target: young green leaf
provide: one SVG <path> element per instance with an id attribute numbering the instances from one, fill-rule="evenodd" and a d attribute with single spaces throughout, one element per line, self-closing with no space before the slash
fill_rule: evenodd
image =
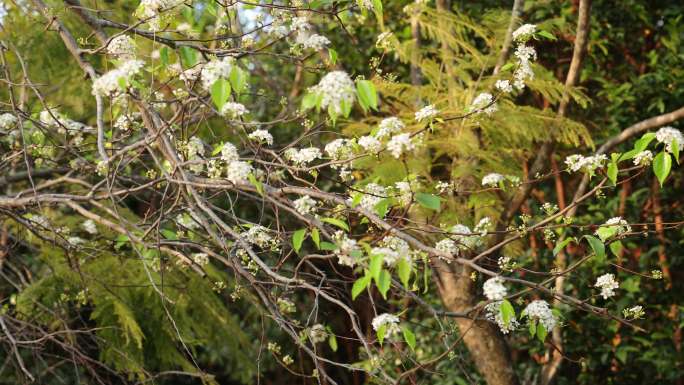
<path id="1" fill-rule="evenodd" d="M 624 247 L 621 241 L 618 240 L 611 243 L 610 243 L 609 247 L 611 251 L 615 256 L 620 257 L 620 255 Z"/>
<path id="2" fill-rule="evenodd" d="M 224 79 L 220 78 L 214 82 L 211 88 L 211 97 L 219 112 L 227 101 L 230 95 L 231 89 L 230 83 Z"/>
<path id="3" fill-rule="evenodd" d="M 402 335 L 403 333 L 404 340 L 411 349 L 413 351 L 415 351 L 416 338 L 414 333 L 407 327 L 402 327 Z"/>
<path id="4" fill-rule="evenodd" d="M 230 83 L 232 86 L 234 91 L 239 95 L 244 89 L 247 81 L 247 77 L 244 71 L 235 65 L 234 65 L 231 70 L 229 77 Z"/>
<path id="5" fill-rule="evenodd" d="M 301 247 L 306 235 L 306 229 L 300 229 L 296 231 L 295 231 L 292 237 L 292 242 L 294 250 L 295 250 L 298 254 L 301 248 Z"/>
<path id="6" fill-rule="evenodd" d="M 358 98 L 360 104 L 364 110 L 372 109 L 377 110 L 378 106 L 378 102 L 377 95 L 375 87 L 371 81 L 367 80 L 359 80 L 356 84 Z"/>
<path id="7" fill-rule="evenodd" d="M 313 228 L 311 231 L 311 236 L 312 240 L 318 249 L 320 249 L 320 236 L 319 232 L 317 228 Z"/>
<path id="8" fill-rule="evenodd" d="M 387 294 L 390 288 L 391 284 L 391 276 L 390 272 L 384 269 L 380 272 L 379 278 L 376 282 L 376 284 L 381 294 L 384 299 L 387 299 Z"/>
<path id="9" fill-rule="evenodd" d="M 603 259 L 605 256 L 605 246 L 603 242 L 597 238 L 593 236 L 589 235 L 585 235 L 584 238 L 586 238 L 594 253 L 598 258 Z"/>
<path id="10" fill-rule="evenodd" d="M 441 204 L 441 199 L 433 194 L 423 193 L 419 193 L 415 195 L 418 203 L 422 206 L 435 211 L 439 211 Z"/>
<path id="11" fill-rule="evenodd" d="M 572 242 L 576 242 L 577 241 L 573 238 L 567 238 L 558 242 L 556 245 L 553 250 L 553 254 L 554 256 L 556 255 L 562 250 L 570 243 Z"/>
<path id="12" fill-rule="evenodd" d="M 332 251 L 337 250 L 338 246 L 333 243 L 332 243 L 324 241 L 320 242 L 320 250 L 327 251 Z"/>
<path id="13" fill-rule="evenodd" d="M 399 258 L 397 265 L 397 273 L 402 284 L 407 288 L 409 287 L 409 281 L 411 273 L 411 269 L 412 269 L 410 261 L 404 258 Z"/>
<path id="14" fill-rule="evenodd" d="M 617 163 L 613 161 L 608 164 L 607 171 L 607 176 L 614 186 L 617 183 L 618 169 Z"/>
<path id="15" fill-rule="evenodd" d="M 515 318 L 515 311 L 512 305 L 509 301 L 505 299 L 501 301 L 500 309 L 501 319 L 503 320 L 504 324 L 504 325 L 508 325 L 511 320 Z"/>
<path id="16" fill-rule="evenodd" d="M 250 173 L 248 176 L 248 179 L 253 186 L 254 186 L 258 193 L 262 196 L 264 195 L 263 186 L 263 184 L 259 181 L 258 181 L 254 175 Z"/>
<path id="17" fill-rule="evenodd" d="M 339 219 L 327 217 L 320 220 L 323 222 L 328 223 L 335 226 L 340 228 L 346 231 L 350 231 L 350 229 L 347 223 Z"/>
<path id="18" fill-rule="evenodd" d="M 541 322 L 540 321 L 537 325 L 537 327 L 536 334 L 539 341 L 544 342 L 548 333 L 548 332 Z"/>
<path id="19" fill-rule="evenodd" d="M 378 329 L 376 332 L 378 339 L 378 340 L 381 345 L 383 344 L 384 338 L 386 332 L 387 326 L 386 324 L 382 324 Z"/>
<path id="20" fill-rule="evenodd" d="M 331 65 L 335 65 L 337 61 L 338 55 L 337 51 L 331 48 L 328 48 L 328 53 Z"/>
<path id="21" fill-rule="evenodd" d="M 662 187 L 665 180 L 669 174 L 671 170 L 672 164 L 672 159 L 669 153 L 662 151 L 654 158 L 652 166 L 655 174 L 661 186 Z"/>
<path id="22" fill-rule="evenodd" d="M 540 30 L 535 34 L 541 37 L 543 37 L 549 40 L 557 40 L 557 38 L 555 36 L 548 32 L 543 30 Z"/>
<path id="23" fill-rule="evenodd" d="M 374 254 L 370 256 L 369 269 L 369 274 L 375 279 L 376 283 L 379 281 L 382 268 L 383 256 L 379 254 Z"/>
<path id="24" fill-rule="evenodd" d="M 352 300 L 354 300 L 367 288 L 371 281 L 371 276 L 367 271 L 367 274 L 360 278 L 355 281 L 352 287 Z"/>
<path id="25" fill-rule="evenodd" d="M 336 352 L 338 348 L 338 346 L 335 334 L 329 332 L 328 342 L 330 347 L 333 352 Z"/>

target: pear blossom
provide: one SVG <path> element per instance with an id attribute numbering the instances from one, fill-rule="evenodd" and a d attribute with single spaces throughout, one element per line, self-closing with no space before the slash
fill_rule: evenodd
<path id="1" fill-rule="evenodd" d="M 619 286 L 618 282 L 615 280 L 615 276 L 611 273 L 607 273 L 598 277 L 594 286 L 601 289 L 601 296 L 605 299 L 615 296 L 615 291 Z"/>

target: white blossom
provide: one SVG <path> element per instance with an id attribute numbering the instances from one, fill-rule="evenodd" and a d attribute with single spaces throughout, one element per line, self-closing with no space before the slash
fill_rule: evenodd
<path id="1" fill-rule="evenodd" d="M 352 148 L 353 141 L 343 138 L 339 138 L 332 141 L 325 146 L 324 150 L 332 160 L 343 160 L 347 159 L 351 157 L 353 153 Z"/>
<path id="2" fill-rule="evenodd" d="M 388 249 L 394 252 L 391 256 L 395 258 L 384 259 L 385 263 L 389 266 L 393 266 L 400 259 L 404 259 L 408 261 L 411 261 L 414 254 L 407 242 L 402 239 L 395 236 L 385 236 L 380 242 L 380 247 Z"/>
<path id="3" fill-rule="evenodd" d="M 505 179 L 503 175 L 496 173 L 491 173 L 486 175 L 482 178 L 482 182 L 481 182 L 483 186 L 498 187 L 499 183 L 504 181 Z"/>
<path id="4" fill-rule="evenodd" d="M 537 321 L 541 323 L 547 331 L 551 331 L 555 326 L 557 322 L 556 318 L 554 315 L 547 302 L 543 300 L 535 300 L 528 304 L 521 314 L 526 316 L 532 321 Z"/>
<path id="5" fill-rule="evenodd" d="M 353 104 L 356 95 L 354 83 L 345 71 L 332 71 L 325 75 L 316 86 L 310 88 L 310 91 L 321 96 L 321 108 L 332 110 L 335 114 L 340 115 L 344 112 L 343 103 L 349 106 Z"/>
<path id="6" fill-rule="evenodd" d="M 225 116 L 231 119 L 236 119 L 240 117 L 249 112 L 249 111 L 243 104 L 235 102 L 226 102 L 222 107 L 220 112 L 222 116 Z"/>
<path id="7" fill-rule="evenodd" d="M 237 149 L 232 143 L 228 142 L 227 142 L 225 143 L 224 143 L 221 149 L 221 159 L 228 163 L 239 159 L 239 155 L 237 151 Z"/>
<path id="8" fill-rule="evenodd" d="M 229 79 L 235 60 L 231 57 L 222 57 L 224 58 L 211 60 L 200 69 L 201 73 L 201 79 L 204 90 L 209 91 L 215 82 L 220 79 Z M 196 70 L 192 72 L 198 72 Z"/>
<path id="9" fill-rule="evenodd" d="M 577 154 L 566 157 L 565 163 L 571 171 L 576 172 L 581 170 L 589 174 L 593 174 L 595 170 L 603 167 L 608 159 L 605 154 L 601 154 L 585 157 L 579 154 Z"/>
<path id="10" fill-rule="evenodd" d="M 446 239 L 441 240 L 436 243 L 435 248 L 436 249 L 441 252 L 451 255 L 457 254 L 459 250 L 459 248 L 455 241 L 449 238 L 444 238 Z"/>
<path id="11" fill-rule="evenodd" d="M 324 36 L 316 34 L 312 34 L 305 39 L 301 43 L 304 48 L 312 49 L 318 51 L 323 49 L 327 47 L 331 43 L 329 39 Z"/>
<path id="12" fill-rule="evenodd" d="M 398 200 L 400 205 L 405 206 L 409 205 L 412 201 L 413 197 L 413 190 L 410 182 L 405 181 L 395 182 L 395 188 L 398 193 Z"/>
<path id="13" fill-rule="evenodd" d="M 90 219 L 87 220 L 81 223 L 81 228 L 88 233 L 92 235 L 94 235 L 98 233 L 97 227 L 94 221 Z"/>
<path id="14" fill-rule="evenodd" d="M 373 328 L 376 332 L 380 330 L 384 325 L 385 329 L 385 333 L 384 335 L 386 338 L 391 337 L 399 333 L 400 331 L 398 324 L 400 322 L 399 318 L 395 315 L 387 313 L 383 313 L 373 318 L 371 323 Z"/>
<path id="15" fill-rule="evenodd" d="M 507 294 L 507 288 L 503 284 L 504 280 L 499 277 L 494 277 L 487 280 L 483 285 L 483 289 L 485 297 L 490 300 L 502 300 Z"/>
<path id="16" fill-rule="evenodd" d="M 598 277 L 594 286 L 601 289 L 601 296 L 605 299 L 615 296 L 615 291 L 619 286 L 618 282 L 615 279 L 614 275 L 611 273 L 607 273 Z"/>
<path id="17" fill-rule="evenodd" d="M 524 24 L 517 29 L 512 33 L 512 37 L 514 41 L 523 42 L 527 41 L 536 31 L 536 25 L 532 24 Z"/>
<path id="18" fill-rule="evenodd" d="M 382 148 L 382 144 L 379 140 L 372 136 L 363 136 L 358 139 L 358 143 L 364 150 L 368 152 L 375 153 L 379 152 Z"/>
<path id="19" fill-rule="evenodd" d="M 508 323 L 504 322 L 500 309 L 502 301 L 496 301 L 491 303 L 490 303 L 485 306 L 485 315 L 487 319 L 497 324 L 503 334 L 507 334 L 513 331 L 519 327 L 519 323 L 514 314 L 508 321 Z"/>
<path id="20" fill-rule="evenodd" d="M 322 153 L 318 148 L 312 147 L 307 148 L 299 149 L 291 148 L 287 149 L 284 154 L 285 158 L 289 160 L 298 166 L 307 166 L 311 162 L 322 157 Z"/>
<path id="21" fill-rule="evenodd" d="M 10 113 L 5 113 L 1 115 L 0 116 L 0 130 L 9 131 L 13 129 L 16 125 L 18 121 L 17 117 L 14 115 Z"/>
<path id="22" fill-rule="evenodd" d="M 209 261 L 209 259 L 208 254 L 204 253 L 194 253 L 196 254 L 192 254 L 191 259 L 198 265 L 203 267 L 207 265 Z"/>
<path id="23" fill-rule="evenodd" d="M 641 305 L 637 305 L 630 308 L 623 309 L 623 316 L 628 319 L 639 319 L 644 317 L 645 313 L 642 306 Z"/>
<path id="24" fill-rule="evenodd" d="M 604 241 L 611 237 L 618 237 L 624 234 L 632 231 L 631 227 L 626 220 L 621 217 L 613 217 L 605 222 L 602 226 L 597 229 L 595 233 L 597 235 Z"/>
<path id="25" fill-rule="evenodd" d="M 653 160 L 653 153 L 647 149 L 636 154 L 633 160 L 633 164 L 636 166 L 647 166 L 651 164 Z"/>
<path id="26" fill-rule="evenodd" d="M 434 105 L 428 105 L 416 112 L 414 117 L 416 121 L 420 122 L 426 120 L 431 120 L 431 118 L 435 117 L 439 112 L 435 107 Z"/>
<path id="27" fill-rule="evenodd" d="M 277 240 L 269 234 L 269 229 L 263 226 L 259 225 L 255 225 L 251 227 L 246 231 L 240 234 L 243 239 L 249 243 L 257 246 L 263 249 L 268 249 L 277 246 Z"/>
<path id="28" fill-rule="evenodd" d="M 139 73 L 144 66 L 144 62 L 137 60 L 130 60 L 123 63 L 117 68 L 107 72 L 93 81 L 92 90 L 92 95 L 107 96 L 114 96 L 123 90 L 122 89 L 121 83 L 128 85 L 132 77 Z"/>
<path id="29" fill-rule="evenodd" d="M 387 195 L 385 187 L 382 186 L 375 183 L 370 183 L 365 186 L 364 190 L 363 195 L 360 202 L 360 206 L 366 210 L 373 212 L 375 211 L 375 206 L 381 201 L 386 198 Z"/>
<path id="30" fill-rule="evenodd" d="M 298 199 L 293 201 L 293 204 L 296 211 L 302 215 L 309 215 L 315 213 L 317 206 L 317 201 L 307 195 L 305 195 Z"/>
<path id="31" fill-rule="evenodd" d="M 488 93 L 484 92 L 479 94 L 473 101 L 471 104 L 471 109 L 479 112 L 483 112 L 489 115 L 497 110 L 498 108 L 494 102 L 493 94 Z"/>
<path id="32" fill-rule="evenodd" d="M 349 238 L 343 231 L 339 230 L 332 236 L 337 246 L 336 252 L 335 253 L 338 258 L 338 264 L 353 267 L 358 263 L 357 259 L 356 254 L 361 252 L 358 245 L 356 240 Z"/>
<path id="33" fill-rule="evenodd" d="M 412 139 L 410 134 L 406 133 L 393 136 L 387 144 L 387 148 L 390 152 L 395 158 L 400 158 L 403 153 L 408 152 L 415 151 L 416 145 Z"/>
<path id="34" fill-rule="evenodd" d="M 328 334 L 325 328 L 322 324 L 314 324 L 308 331 L 308 335 L 310 339 L 313 344 L 324 342 L 328 338 Z"/>
<path id="35" fill-rule="evenodd" d="M 684 149 L 684 136 L 681 131 L 670 126 L 666 126 L 659 129 L 656 133 L 655 137 L 657 141 L 664 144 L 666 151 L 672 153 L 673 151 L 672 145 L 673 141 L 676 142 L 677 147 L 680 152 Z"/>
<path id="36" fill-rule="evenodd" d="M 273 136 L 267 130 L 263 129 L 257 129 L 248 135 L 248 138 L 255 141 L 263 143 L 266 143 L 270 147 L 273 143 Z"/>
<path id="37" fill-rule="evenodd" d="M 405 124 L 397 117 L 389 117 L 384 119 L 380 122 L 378 130 L 374 136 L 378 139 L 382 139 L 390 136 L 394 134 L 399 133 L 405 128 Z"/>
<path id="38" fill-rule="evenodd" d="M 242 184 L 247 182 L 249 176 L 253 171 L 253 167 L 249 163 L 242 161 L 236 161 L 238 160 L 229 162 L 226 168 L 226 179 L 232 183 L 237 184 Z"/>
<path id="39" fill-rule="evenodd" d="M 111 40 L 107 48 L 107 52 L 111 55 L 116 56 L 122 58 L 131 58 L 135 56 L 136 50 L 135 44 L 132 38 L 127 35 L 119 35 Z"/>
<path id="40" fill-rule="evenodd" d="M 495 84 L 495 88 L 504 93 L 509 93 L 513 91 L 513 88 L 509 80 L 497 80 Z"/>

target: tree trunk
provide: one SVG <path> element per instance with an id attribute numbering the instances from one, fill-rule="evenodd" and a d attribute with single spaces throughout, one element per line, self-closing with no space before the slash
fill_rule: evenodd
<path id="1" fill-rule="evenodd" d="M 489 322 L 481 320 L 474 320 L 467 318 L 457 317 L 456 321 L 465 344 L 479 372 L 485 379 L 488 385 L 514 385 L 518 384 L 517 378 L 513 369 L 507 344 L 496 326 Z M 470 278 L 471 270 L 460 265 L 439 262 L 435 268 L 437 275 L 440 295 L 445 307 L 454 312 L 463 312 L 475 305 L 477 300 L 474 290 L 474 283 Z"/>

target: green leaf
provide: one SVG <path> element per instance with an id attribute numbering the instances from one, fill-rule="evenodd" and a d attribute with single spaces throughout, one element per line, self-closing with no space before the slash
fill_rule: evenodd
<path id="1" fill-rule="evenodd" d="M 585 235 L 584 238 L 586 238 L 596 256 L 602 259 L 605 257 L 605 246 L 603 242 L 597 238 L 593 236 L 589 235 Z"/>
<path id="2" fill-rule="evenodd" d="M 336 352 L 338 348 L 338 346 L 335 334 L 329 332 L 328 342 L 330 347 L 333 352 Z"/>
<path id="3" fill-rule="evenodd" d="M 416 193 L 416 199 L 420 205 L 427 208 L 435 211 L 439 211 L 440 207 L 441 199 L 433 194 L 423 193 Z"/>
<path id="4" fill-rule="evenodd" d="M 375 87 L 371 81 L 365 80 L 359 80 L 356 84 L 358 98 L 361 106 L 366 112 L 370 108 L 377 111 L 378 104 L 377 106 L 378 101 Z"/>
<path id="5" fill-rule="evenodd" d="M 178 238 L 176 232 L 168 229 L 161 229 L 160 232 L 163 236 L 165 239 L 172 240 L 177 240 Z"/>
<path id="6" fill-rule="evenodd" d="M 306 235 L 306 229 L 300 229 L 296 231 L 295 231 L 292 237 L 292 242 L 294 250 L 295 250 L 298 254 L 301 248 L 301 247 Z"/>
<path id="7" fill-rule="evenodd" d="M 557 40 L 557 38 L 555 36 L 548 32 L 543 30 L 541 30 L 536 33 L 537 36 L 543 37 L 549 40 Z"/>
<path id="8" fill-rule="evenodd" d="M 384 218 L 388 211 L 389 211 L 390 203 L 390 199 L 384 198 L 375 205 L 374 208 L 376 213 L 380 218 Z"/>
<path id="9" fill-rule="evenodd" d="M 305 111 L 314 107 L 316 107 L 317 103 L 319 99 L 317 94 L 313 93 L 306 93 L 302 99 L 302 104 L 301 109 Z"/>
<path id="10" fill-rule="evenodd" d="M 328 48 L 328 53 L 331 65 L 335 65 L 337 61 L 338 55 L 337 51 L 331 48 Z"/>
<path id="11" fill-rule="evenodd" d="M 333 243 L 322 241 L 320 244 L 320 250 L 327 251 L 332 251 L 337 250 L 338 246 Z"/>
<path id="12" fill-rule="evenodd" d="M 644 151 L 655 137 L 655 133 L 650 132 L 645 134 L 640 138 L 640 139 L 635 142 L 634 148 L 639 152 Z"/>
<path id="13" fill-rule="evenodd" d="M 219 112 L 227 101 L 230 95 L 231 89 L 230 83 L 226 80 L 221 78 L 214 82 L 211 88 L 211 97 Z"/>
<path id="14" fill-rule="evenodd" d="M 168 66 L 169 62 L 169 48 L 165 46 L 160 49 L 160 58 L 161 62 L 164 67 Z"/>
<path id="15" fill-rule="evenodd" d="M 372 0 L 374 11 L 375 14 L 379 24 L 382 26 L 383 24 L 383 5 L 381 1 L 382 0 Z"/>
<path id="16" fill-rule="evenodd" d="M 415 334 L 407 327 L 402 327 L 402 332 L 404 339 L 404 340 L 411 349 L 413 351 L 415 351 L 415 347 L 416 341 Z"/>
<path id="17" fill-rule="evenodd" d="M 619 227 L 617 226 L 602 226 L 597 229 L 596 233 L 600 239 L 604 242 L 608 239 L 612 237 L 618 233 Z"/>
<path id="18" fill-rule="evenodd" d="M 528 329 L 531 336 L 532 337 L 534 337 L 536 333 L 536 322 L 533 322 L 531 319 L 528 324 Z"/>
<path id="19" fill-rule="evenodd" d="M 502 321 L 503 319 L 504 325 L 508 325 L 511 320 L 515 318 L 515 311 L 512 305 L 508 300 L 505 299 L 501 301 L 500 309 L 501 317 Z"/>
<path id="20" fill-rule="evenodd" d="M 186 46 L 182 46 L 179 50 L 180 52 L 182 64 L 187 68 L 192 67 L 198 62 L 197 55 L 198 57 L 198 52 L 194 49 Z"/>
<path id="21" fill-rule="evenodd" d="M 617 163 L 613 161 L 608 164 L 607 171 L 607 176 L 614 186 L 617 183 L 618 169 Z"/>
<path id="22" fill-rule="evenodd" d="M 624 247 L 621 241 L 618 240 L 611 243 L 610 243 L 609 247 L 611 251 L 615 256 L 619 257 L 621 252 L 622 251 Z"/>
<path id="23" fill-rule="evenodd" d="M 248 176 L 248 179 L 253 186 L 254 186 L 258 193 L 262 196 L 264 195 L 263 186 L 263 184 L 259 181 L 258 181 L 254 175 L 250 173 Z"/>
<path id="24" fill-rule="evenodd" d="M 367 271 L 367 274 L 360 278 L 355 281 L 352 287 L 352 292 L 351 290 L 352 298 L 354 300 L 367 288 L 371 281 L 371 276 Z"/>
<path id="25" fill-rule="evenodd" d="M 335 226 L 340 228 L 346 231 L 350 231 L 350 229 L 347 223 L 339 219 L 327 217 L 320 220 L 323 222 L 328 223 Z"/>
<path id="26" fill-rule="evenodd" d="M 677 163 L 678 165 L 679 163 L 679 148 L 678 143 L 676 138 L 673 138 L 671 145 L 672 149 L 672 152 Z"/>
<path id="27" fill-rule="evenodd" d="M 388 325 L 384 324 L 380 326 L 376 332 L 378 339 L 379 342 L 382 346 L 384 339 L 384 338 L 386 331 L 387 326 Z"/>
<path id="28" fill-rule="evenodd" d="M 384 269 L 380 272 L 379 278 L 376 282 L 376 284 L 381 294 L 384 299 L 387 299 L 387 292 L 389 291 L 391 284 L 391 276 L 390 272 Z"/>
<path id="29" fill-rule="evenodd" d="M 573 238 L 567 238 L 558 242 L 556 245 L 553 250 L 553 255 L 555 256 L 562 250 L 570 243 L 572 242 L 576 242 L 577 241 Z"/>
<path id="30" fill-rule="evenodd" d="M 537 325 L 536 335 L 539 341 L 544 342 L 548 333 L 546 329 L 540 321 Z"/>
<path id="31" fill-rule="evenodd" d="M 313 228 L 311 231 L 311 236 L 312 240 L 318 249 L 320 249 L 320 236 L 319 232 L 317 228 Z"/>
<path id="32" fill-rule="evenodd" d="M 652 165 L 654 172 L 662 187 L 665 180 L 669 174 L 671 170 L 672 164 L 672 160 L 670 154 L 662 150 L 654 159 Z"/>
<path id="33" fill-rule="evenodd" d="M 511 62 L 510 62 L 508 63 L 507 63 L 501 67 L 500 72 L 502 73 L 514 68 L 515 66 L 515 64 Z"/>
<path id="34" fill-rule="evenodd" d="M 412 267 L 410 261 L 404 258 L 399 258 L 397 265 L 397 273 L 404 287 L 409 288 L 409 281 L 411 273 Z"/>
<path id="35" fill-rule="evenodd" d="M 379 281 L 382 268 L 383 256 L 379 254 L 374 254 L 370 256 L 369 270 L 369 274 L 375 279 L 376 283 Z"/>
<path id="36" fill-rule="evenodd" d="M 234 91 L 239 95 L 245 88 L 247 81 L 247 77 L 244 71 L 237 66 L 238 65 L 233 65 L 229 77 L 230 83 Z"/>

